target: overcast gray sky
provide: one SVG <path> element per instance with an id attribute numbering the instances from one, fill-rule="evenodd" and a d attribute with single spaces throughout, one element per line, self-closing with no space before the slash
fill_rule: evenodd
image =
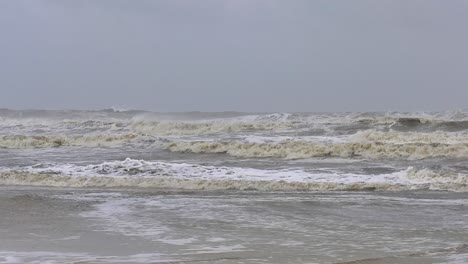
<path id="1" fill-rule="evenodd" d="M 420 0 L 347 0 L 200 0 L 196 1 L 168 0 L 89 1 L 35 0 L 26 1 L 2 0 L 0 6 L 0 108 L 97 109 L 113 106 L 160 111 L 223 111 L 227 110 L 248 111 L 358 111 L 381 110 L 436 110 L 468 108 L 468 1 Z"/>

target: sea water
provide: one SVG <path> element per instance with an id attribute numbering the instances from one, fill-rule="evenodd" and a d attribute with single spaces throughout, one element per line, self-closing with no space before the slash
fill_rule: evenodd
<path id="1" fill-rule="evenodd" d="M 211 113 L 159 113 L 143 111 L 110 109 L 97 111 L 55 110 L 0 110 L 0 263 L 467 263 L 468 256 L 468 111 L 437 112 L 321 113 L 243 113 L 233 112 Z"/>

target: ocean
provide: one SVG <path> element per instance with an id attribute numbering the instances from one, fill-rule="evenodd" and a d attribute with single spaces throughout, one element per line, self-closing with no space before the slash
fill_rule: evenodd
<path id="1" fill-rule="evenodd" d="M 0 109 L 0 263 L 357 263 L 468 263 L 468 111 L 419 112 L 305 113 L 252 113 L 230 112 L 208 113 L 199 112 L 167 113 L 119 109 L 91 110 L 22 110 Z"/>

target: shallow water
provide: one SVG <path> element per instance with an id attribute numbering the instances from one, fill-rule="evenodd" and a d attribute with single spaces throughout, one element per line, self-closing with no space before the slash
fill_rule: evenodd
<path id="1" fill-rule="evenodd" d="M 280 263 L 466 263 L 468 259 L 468 197 L 463 193 L 435 192 L 333 192 L 279 193 L 223 191 L 217 192 L 150 190 L 53 189 L 9 186 L 1 188 L 0 209 L 2 213 L 0 220 L 0 263 L 77 263 Z"/>

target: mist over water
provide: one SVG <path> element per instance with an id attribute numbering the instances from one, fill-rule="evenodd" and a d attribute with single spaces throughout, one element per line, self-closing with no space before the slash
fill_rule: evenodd
<path id="1" fill-rule="evenodd" d="M 447 110 L 467 107 L 468 38 L 466 31 L 468 3 L 464 0 L 440 1 L 435 0 L 383 1 L 356 0 L 343 2 L 298 0 L 293 1 L 267 0 L 205 0 L 195 3 L 177 0 L 137 1 L 116 0 L 79 2 L 45 0 L 41 1 L 0 1 L 0 31 L 4 40 L 0 44 L 0 90 L 0 107 L 27 109 L 98 109 L 114 105 L 122 107 L 162 111 L 387 111 Z"/>

